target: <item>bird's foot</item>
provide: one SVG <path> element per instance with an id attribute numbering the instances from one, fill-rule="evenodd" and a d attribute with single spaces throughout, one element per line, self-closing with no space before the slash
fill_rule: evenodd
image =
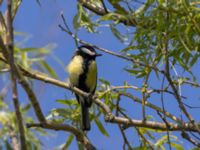
<path id="1" fill-rule="evenodd" d="M 90 94 L 89 92 L 88 97 L 86 100 L 86 104 L 89 108 L 92 104 L 93 94 L 91 92 Z"/>

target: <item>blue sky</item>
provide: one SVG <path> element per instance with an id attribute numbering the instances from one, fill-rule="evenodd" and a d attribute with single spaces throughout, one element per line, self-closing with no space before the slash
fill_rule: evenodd
<path id="1" fill-rule="evenodd" d="M 63 24 L 60 15 L 63 12 L 69 25 L 72 29 L 72 21 L 76 11 L 76 1 L 72 0 L 55 0 L 41 1 L 41 7 L 37 4 L 35 0 L 30 0 L 28 1 L 23 1 L 21 6 L 17 14 L 14 24 L 15 31 L 26 33 L 29 38 L 22 46 L 27 47 L 42 47 L 48 44 L 53 44 L 55 47 L 51 54 L 59 58 L 65 66 L 69 62 L 75 48 L 74 40 L 69 36 L 58 28 L 58 24 Z M 99 77 L 108 80 L 113 85 L 123 85 L 123 81 L 127 81 L 131 84 L 141 87 L 141 80 L 137 80 L 128 74 L 122 69 L 128 65 L 127 62 L 118 58 L 103 53 L 103 56 L 97 60 L 99 71 Z M 60 107 L 62 106 L 54 101 L 57 99 L 62 99 L 66 97 L 70 98 L 74 96 L 66 90 L 50 85 L 47 86 L 39 81 L 36 81 L 35 86 L 35 90 L 44 113 L 47 115 L 52 108 Z M 98 130 L 95 124 L 92 125 L 92 129 L 88 134 L 88 136 L 97 148 L 101 150 L 114 149 L 118 150 L 122 149 L 123 141 L 118 129 L 117 125 L 106 123 L 104 123 L 110 136 L 109 138 L 102 135 Z M 97 45 L 113 51 L 117 51 L 123 49 L 124 47 L 112 34 L 110 30 L 106 27 L 100 27 L 100 34 L 92 34 L 88 33 L 83 29 L 81 29 L 78 35 L 80 38 Z M 50 137 L 42 139 L 44 145 L 44 149 L 50 149 L 64 143 L 67 138 L 68 133 L 64 132 L 56 132 L 48 130 L 51 133 Z M 57 63 L 52 56 L 48 56 L 47 59 L 48 63 L 56 70 L 60 80 L 64 81 L 67 77 L 67 73 L 63 70 L 63 66 Z M 139 119 L 141 115 L 141 109 L 133 109 L 136 107 L 141 107 L 140 105 L 136 105 L 129 100 L 121 104 L 128 109 L 128 113 Z M 128 130 L 128 135 L 134 145 L 138 144 L 138 139 L 131 137 L 135 134 L 133 130 Z M 20 91 L 21 102 L 25 104 L 28 102 L 27 97 Z M 74 141 L 70 149 L 77 149 L 76 143 Z M 171 107 L 175 103 L 171 102 L 167 107 Z M 18 42 L 21 40 L 18 36 L 15 41 Z M 151 81 L 156 84 L 156 79 Z M 29 114 L 34 116 L 33 111 Z M 150 110 L 149 114 L 154 114 Z M 186 147 L 191 145 L 185 144 Z M 156 95 L 155 98 L 159 98 Z"/>

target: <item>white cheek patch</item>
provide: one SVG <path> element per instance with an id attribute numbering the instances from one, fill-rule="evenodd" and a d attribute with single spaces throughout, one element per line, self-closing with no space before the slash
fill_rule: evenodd
<path id="1" fill-rule="evenodd" d="M 95 54 L 95 53 L 88 49 L 83 47 L 82 49 L 81 47 L 82 51 L 83 51 L 88 54 L 92 56 L 96 55 Z"/>

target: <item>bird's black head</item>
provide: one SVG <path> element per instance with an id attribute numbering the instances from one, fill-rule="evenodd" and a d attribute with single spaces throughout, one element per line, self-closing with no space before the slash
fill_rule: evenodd
<path id="1" fill-rule="evenodd" d="M 87 45 L 83 45 L 79 47 L 78 46 L 77 54 L 78 54 L 86 58 L 96 59 L 95 58 L 97 57 L 102 55 L 103 54 L 98 54 L 92 46 Z"/>

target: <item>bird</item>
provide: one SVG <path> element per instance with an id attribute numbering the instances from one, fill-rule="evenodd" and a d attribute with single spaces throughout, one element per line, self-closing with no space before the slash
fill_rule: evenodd
<path id="1" fill-rule="evenodd" d="M 86 98 L 77 94 L 75 94 L 77 100 L 81 107 L 81 122 L 82 130 L 85 131 L 89 131 L 91 127 L 89 117 L 89 109 L 92 105 L 92 101 L 91 96 L 94 95 L 96 89 L 97 83 L 97 71 L 96 57 L 101 56 L 103 55 L 98 53 L 97 53 L 93 47 L 89 45 L 82 45 L 77 48 L 71 60 L 67 66 L 67 70 L 69 77 L 69 82 L 71 86 L 76 87 L 85 92 L 89 93 L 90 96 Z"/>

